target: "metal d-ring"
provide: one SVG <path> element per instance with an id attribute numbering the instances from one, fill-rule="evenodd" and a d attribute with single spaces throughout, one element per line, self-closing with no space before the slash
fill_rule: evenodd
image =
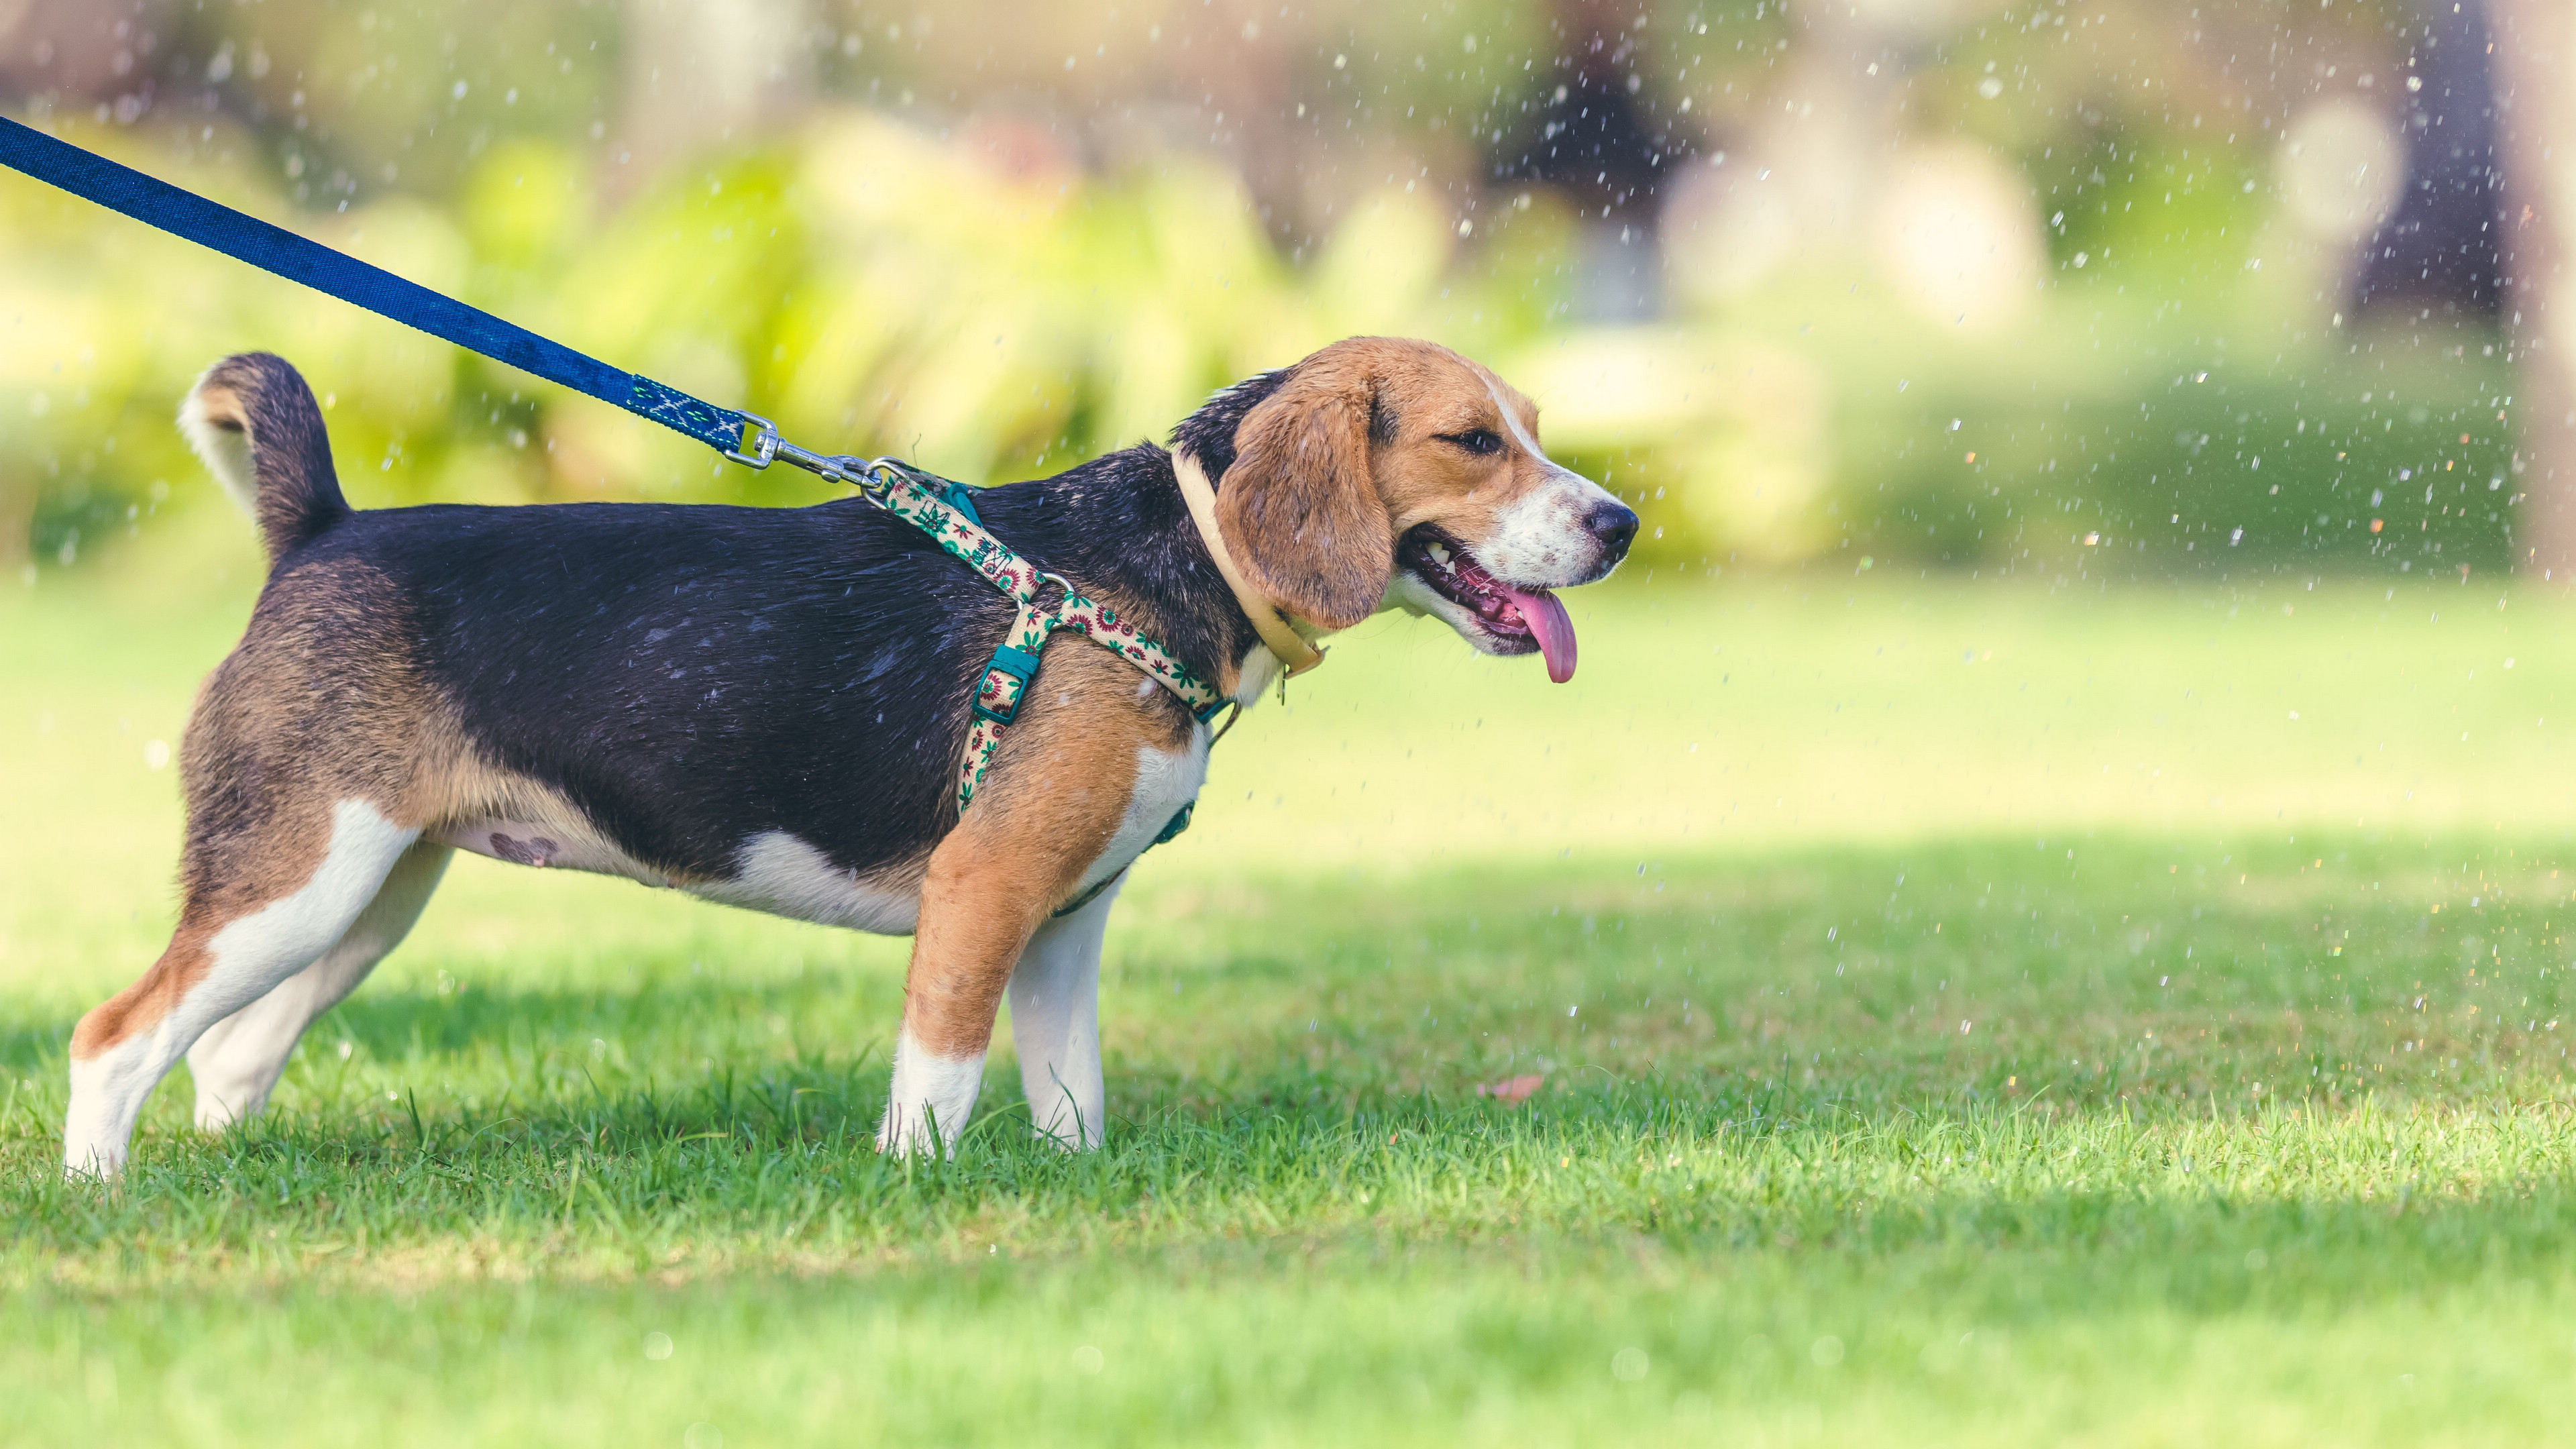
<path id="1" fill-rule="evenodd" d="M 1060 613 L 1065 604 L 1080 596 L 1077 590 L 1062 575 L 1049 571 L 1040 570 L 1037 576 L 1040 584 L 1051 582 L 1059 588 L 1063 596 L 1058 602 L 1057 609 Z M 1032 604 L 1035 599 L 1035 591 L 1032 590 Z"/>
<path id="2" fill-rule="evenodd" d="M 766 469 L 777 456 L 782 440 L 773 422 L 760 416 L 743 412 L 738 414 L 738 420 L 755 428 L 752 453 L 741 452 L 738 447 L 721 450 L 722 457 L 742 463 L 756 470 Z"/>

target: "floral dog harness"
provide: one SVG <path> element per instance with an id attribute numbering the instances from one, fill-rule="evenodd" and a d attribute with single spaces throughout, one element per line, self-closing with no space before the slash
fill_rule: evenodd
<path id="1" fill-rule="evenodd" d="M 1012 626 L 984 669 L 972 706 L 973 721 L 959 767 L 956 795 L 960 815 L 966 811 L 1032 682 L 1047 638 L 1057 629 L 1072 629 L 1121 657 L 1175 694 L 1204 725 L 1232 703 L 1163 648 L 1120 619 L 1113 609 L 1080 595 L 1059 575 L 1041 571 L 982 528 L 970 488 L 890 459 L 863 460 L 845 456 L 831 460 L 867 499 L 924 531 L 946 552 L 974 569 L 1018 605 Z M 1152 843 L 1163 844 L 1187 828 L 1194 804 L 1185 804 Z M 1090 902 L 1109 882 L 1105 880 L 1057 912 L 1060 916 Z M 1052 609 L 1038 601 L 1043 586 L 1052 583 L 1062 595 Z"/>

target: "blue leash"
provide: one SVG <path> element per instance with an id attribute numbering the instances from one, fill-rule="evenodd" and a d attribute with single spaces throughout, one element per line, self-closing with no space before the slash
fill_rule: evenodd
<path id="1" fill-rule="evenodd" d="M 368 264 L 6 118 L 0 118 L 0 163 L 165 231 L 543 378 L 619 406 L 750 463 L 754 456 L 738 453 L 748 415 L 714 406 L 645 377 L 626 372 Z"/>
<path id="2" fill-rule="evenodd" d="M 0 164 L 160 229 L 480 354 L 630 411 L 716 449 L 725 457 L 761 470 L 777 459 L 876 495 L 881 471 L 891 467 L 979 524 L 971 488 L 894 461 L 819 456 L 783 441 L 770 421 L 746 412 L 721 408 L 639 374 L 629 373 L 364 262 L 1 116 Z M 756 430 L 745 452 L 744 429 Z"/>

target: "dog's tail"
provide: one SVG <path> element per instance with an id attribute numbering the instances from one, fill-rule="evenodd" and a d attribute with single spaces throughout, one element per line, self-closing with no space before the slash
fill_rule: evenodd
<path id="1" fill-rule="evenodd" d="M 181 430 L 224 488 L 256 520 L 272 564 L 292 549 L 324 532 L 351 512 L 339 486 L 320 409 L 304 378 L 284 359 L 264 352 L 227 357 L 206 372 L 184 401 L 178 419 Z"/>

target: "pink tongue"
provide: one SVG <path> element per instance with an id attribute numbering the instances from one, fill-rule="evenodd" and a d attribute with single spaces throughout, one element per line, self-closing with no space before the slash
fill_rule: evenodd
<path id="1" fill-rule="evenodd" d="M 1567 682 L 1574 676 L 1577 660 L 1577 649 L 1575 632 L 1566 609 L 1552 592 L 1545 590 L 1525 591 L 1505 585 L 1504 591 L 1517 608 L 1537 639 L 1551 680 L 1559 685 Z"/>

